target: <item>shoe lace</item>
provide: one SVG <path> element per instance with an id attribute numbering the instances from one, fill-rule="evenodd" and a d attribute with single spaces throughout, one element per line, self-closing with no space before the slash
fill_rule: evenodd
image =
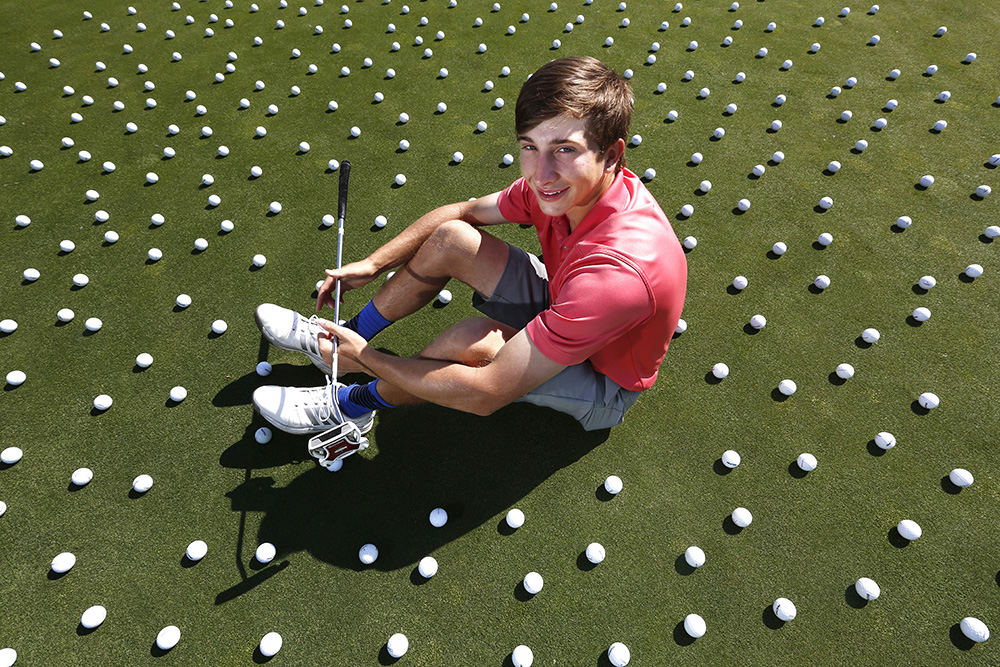
<path id="1" fill-rule="evenodd" d="M 327 377 L 324 387 L 316 387 L 309 390 L 302 408 L 312 424 L 320 425 L 324 424 L 335 425 L 344 422 L 344 417 L 336 397 L 335 384 L 331 377 Z"/>
<path id="2" fill-rule="evenodd" d="M 320 324 L 318 315 L 314 314 L 305 320 L 307 326 L 297 327 L 296 334 L 301 348 L 319 357 L 320 353 L 318 338 L 319 333 L 324 330 Z"/>

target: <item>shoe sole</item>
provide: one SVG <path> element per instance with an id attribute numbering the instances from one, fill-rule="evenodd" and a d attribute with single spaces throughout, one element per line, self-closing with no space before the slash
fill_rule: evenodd
<path id="1" fill-rule="evenodd" d="M 264 327 L 259 315 L 255 310 L 254 316 L 256 324 L 264 337 L 268 340 L 269 344 L 284 350 L 302 353 L 310 359 L 314 366 L 328 375 L 331 375 L 332 368 L 323 362 L 319 362 L 299 348 L 284 345 L 271 339 L 264 331 Z M 344 375 L 338 371 L 338 378 Z"/>

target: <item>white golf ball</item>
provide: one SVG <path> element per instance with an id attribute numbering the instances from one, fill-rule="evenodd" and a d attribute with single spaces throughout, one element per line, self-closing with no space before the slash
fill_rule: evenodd
<path id="1" fill-rule="evenodd" d="M 872 579 L 865 577 L 860 577 L 855 584 L 855 589 L 858 595 L 865 600 L 875 600 L 880 596 L 881 590 L 877 583 Z"/>
<path id="2" fill-rule="evenodd" d="M 83 287 L 89 284 L 89 278 L 86 274 L 78 273 L 73 276 L 72 281 L 75 287 Z"/>
<path id="3" fill-rule="evenodd" d="M 845 363 L 841 363 L 836 367 L 835 372 L 837 376 L 842 379 L 848 379 L 852 378 L 855 372 L 854 367 L 850 364 Z"/>
<path id="4" fill-rule="evenodd" d="M 430 512 L 429 519 L 430 522 L 433 527 L 438 528 L 442 527 L 447 523 L 448 519 L 447 511 L 439 507 L 434 509 Z"/>
<path id="5" fill-rule="evenodd" d="M 69 571 L 75 564 L 77 559 L 73 553 L 67 552 L 63 552 L 56 555 L 52 560 L 50 565 L 53 572 L 57 574 L 62 574 Z"/>
<path id="6" fill-rule="evenodd" d="M 533 663 L 534 657 L 532 650 L 527 645 L 518 645 L 512 652 L 511 657 L 511 661 L 514 667 L 531 667 Z"/>
<path id="7" fill-rule="evenodd" d="M 949 480 L 956 486 L 964 488 L 972 485 L 974 481 L 972 473 L 965 469 L 961 468 L 956 468 L 949 472 Z"/>
<path id="8" fill-rule="evenodd" d="M 276 654 L 281 649 L 283 642 L 282 638 L 280 634 L 272 631 L 264 635 L 260 641 L 258 648 L 262 656 L 268 658 Z"/>
<path id="9" fill-rule="evenodd" d="M 61 308 L 57 313 L 57 318 L 61 322 L 65 323 L 73 320 L 75 316 L 74 311 L 68 308 Z"/>
<path id="10" fill-rule="evenodd" d="M 395 175 L 394 181 L 396 185 L 401 186 L 405 184 L 407 180 L 405 174 L 399 173 Z"/>
<path id="11" fill-rule="evenodd" d="M 451 302 L 452 298 L 452 295 L 450 291 L 445 288 L 438 293 L 437 298 L 438 301 L 443 304 L 447 304 Z"/>
<path id="12" fill-rule="evenodd" d="M 418 571 L 420 575 L 426 579 L 434 577 L 438 570 L 438 564 L 435 558 L 431 556 L 425 556 L 418 562 Z"/>
<path id="13" fill-rule="evenodd" d="M 700 152 L 696 152 L 691 155 L 690 161 L 695 164 L 700 164 L 703 160 L 703 156 Z"/>
<path id="14" fill-rule="evenodd" d="M 101 625 L 107 617 L 107 612 L 106 608 L 100 605 L 95 605 L 86 609 L 81 616 L 80 624 L 87 629 L 94 629 Z"/>
<path id="15" fill-rule="evenodd" d="M 543 577 L 539 573 L 532 571 L 525 575 L 522 582 L 525 590 L 531 595 L 535 595 L 541 591 L 544 585 Z"/>
<path id="16" fill-rule="evenodd" d="M 186 399 L 187 395 L 187 390 L 182 386 L 177 385 L 173 387 L 169 392 L 170 400 L 176 403 L 182 402 Z"/>
<path id="17" fill-rule="evenodd" d="M 138 493 L 145 493 L 149 491 L 153 484 L 153 478 L 147 474 L 141 474 L 134 478 L 132 486 L 133 490 Z"/>
<path id="18" fill-rule="evenodd" d="M 505 102 L 504 98 L 500 97 L 496 97 L 494 101 L 494 107 L 499 109 L 500 108 L 504 107 L 505 103 Z"/>
<path id="19" fill-rule="evenodd" d="M 711 92 L 709 88 L 708 87 L 704 87 L 700 89 L 698 93 L 698 97 L 704 99 L 710 96 Z"/>
<path id="20" fill-rule="evenodd" d="M 599 543 L 595 542 L 588 545 L 585 551 L 585 556 L 590 563 L 594 564 L 598 564 L 604 561 L 606 556 L 606 549 Z"/>
<path id="21" fill-rule="evenodd" d="M 72 483 L 77 486 L 85 486 L 93 479 L 94 473 L 90 468 L 83 467 L 77 469 L 72 473 L 71 478 Z"/>
<path id="22" fill-rule="evenodd" d="M 758 50 L 757 54 L 757 58 L 764 58 L 768 54 L 768 50 L 766 47 L 762 47 Z"/>
<path id="23" fill-rule="evenodd" d="M 225 219 L 220 224 L 220 230 L 226 233 L 231 232 L 234 228 L 234 224 L 231 220 Z"/>
<path id="24" fill-rule="evenodd" d="M 895 226 L 901 229 L 905 229 L 909 227 L 912 223 L 912 219 L 908 216 L 901 216 L 895 221 Z"/>
<path id="25" fill-rule="evenodd" d="M 827 166 L 827 170 L 833 173 L 838 173 L 841 168 L 841 163 L 835 160 L 830 162 L 829 162 Z"/>
<path id="26" fill-rule="evenodd" d="M 975 195 L 980 198 L 983 199 L 989 196 L 992 192 L 992 188 L 988 185 L 984 185 L 977 186 L 975 191 Z"/>
<path id="27" fill-rule="evenodd" d="M 158 248 L 150 248 L 147 253 L 148 259 L 155 262 L 160 260 L 163 255 L 162 251 Z"/>
<path id="28" fill-rule="evenodd" d="M 653 180 L 656 176 L 656 170 L 651 167 L 645 170 L 643 176 L 646 181 Z"/>
<path id="29" fill-rule="evenodd" d="M 812 43 L 809 49 L 810 53 L 816 53 L 821 49 L 821 45 L 819 42 L 816 42 Z"/>
<path id="30" fill-rule="evenodd" d="M 608 649 L 607 654 L 609 662 L 615 667 L 625 667 L 630 663 L 631 657 L 630 650 L 624 643 L 618 642 L 614 642 Z"/>
<path id="31" fill-rule="evenodd" d="M 208 246 L 208 241 L 205 239 L 200 237 L 195 240 L 194 244 L 196 251 L 202 251 L 206 250 Z"/>
<path id="32" fill-rule="evenodd" d="M 774 613 L 781 621 L 786 622 L 793 620 L 797 614 L 796 605 L 786 598 L 779 598 L 774 601 L 772 608 Z"/>
<path id="33" fill-rule="evenodd" d="M 739 275 L 734 278 L 732 282 L 732 286 L 737 290 L 741 290 L 745 289 L 748 285 L 748 280 L 745 276 Z"/>
<path id="34" fill-rule="evenodd" d="M 675 334 L 679 335 L 685 333 L 688 327 L 686 320 L 680 318 L 675 329 Z"/>
<path id="35" fill-rule="evenodd" d="M 152 365 L 154 360 L 152 355 L 144 352 L 136 356 L 135 363 L 139 368 L 147 368 Z"/>
<path id="36" fill-rule="evenodd" d="M 928 290 L 932 289 L 936 284 L 936 279 L 932 276 L 926 275 L 921 277 L 918 281 L 918 286 L 923 289 Z"/>
<path id="37" fill-rule="evenodd" d="M 913 319 L 919 322 L 925 322 L 929 320 L 931 316 L 931 312 L 928 308 L 924 307 L 917 307 L 912 313 Z"/>
<path id="38" fill-rule="evenodd" d="M 920 185 L 925 188 L 929 188 L 935 181 L 934 175 L 927 174 L 920 177 L 919 182 Z"/>
<path id="39" fill-rule="evenodd" d="M 884 129 L 887 125 L 888 121 L 884 118 L 878 118 L 873 125 L 874 129 L 879 130 Z"/>
<path id="40" fill-rule="evenodd" d="M 406 653 L 409 647 L 409 642 L 406 636 L 401 633 L 395 633 L 388 639 L 386 646 L 386 650 L 392 658 L 400 658 Z"/>
<path id="41" fill-rule="evenodd" d="M 7 319 L 0 320 L 0 332 L 7 334 L 13 333 L 18 327 L 18 323 L 14 320 L 9 318 Z"/>
<path id="42" fill-rule="evenodd" d="M 156 645 L 160 650 L 167 651 L 175 647 L 180 638 L 181 632 L 177 626 L 171 625 L 165 627 L 157 634 L 156 641 Z"/>
<path id="43" fill-rule="evenodd" d="M 456 151 L 452 156 L 452 160 L 456 163 L 461 163 L 464 159 L 464 155 L 461 151 Z"/>
<path id="44" fill-rule="evenodd" d="M 258 178 L 264 173 L 261 167 L 257 165 L 253 165 L 250 169 L 250 173 L 253 178 Z"/>
<path id="45" fill-rule="evenodd" d="M 946 90 L 940 92 L 937 97 L 937 101 L 945 102 L 949 100 L 951 96 L 951 92 Z"/>
<path id="46" fill-rule="evenodd" d="M 816 457 L 810 453 L 802 453 L 797 458 L 796 462 L 798 467 L 802 470 L 806 472 L 814 470 L 818 464 Z"/>
<path id="47" fill-rule="evenodd" d="M 221 319 L 217 319 L 212 322 L 211 329 L 214 334 L 219 335 L 225 333 L 228 328 L 227 323 Z"/>
<path id="48" fill-rule="evenodd" d="M 188 545 L 185 552 L 188 559 L 192 561 L 199 561 L 207 554 L 208 546 L 203 540 L 195 540 Z"/>
<path id="49" fill-rule="evenodd" d="M 276 548 L 271 542 L 263 542 L 255 549 L 255 559 L 262 564 L 266 564 L 272 561 L 276 554 Z"/>
<path id="50" fill-rule="evenodd" d="M 255 432 L 255 441 L 260 444 L 267 444 L 272 439 L 273 435 L 272 430 L 267 427 L 259 427 Z"/>
<path id="51" fill-rule="evenodd" d="M 277 214 L 281 212 L 283 207 L 281 203 L 277 201 L 272 201 L 269 205 L 269 211 L 273 214 Z"/>
<path id="52" fill-rule="evenodd" d="M 368 543 L 362 546 L 359 550 L 359 559 L 363 565 L 371 565 L 378 558 L 378 548 L 373 544 Z"/>
<path id="53" fill-rule="evenodd" d="M 712 375 L 718 379 L 722 379 L 728 376 L 729 372 L 729 367 L 725 364 L 720 362 L 713 365 L 712 370 L 711 368 Z"/>
<path id="54" fill-rule="evenodd" d="M 960 623 L 960 628 L 963 634 L 969 639 L 975 642 L 979 643 L 987 641 L 990 636 L 990 632 L 986 624 L 979 619 L 974 617 L 964 617 Z"/>
<path id="55" fill-rule="evenodd" d="M 706 560 L 705 552 L 699 546 L 689 546 L 684 553 L 684 558 L 688 565 L 694 568 L 698 568 L 705 564 Z"/>
<path id="56" fill-rule="evenodd" d="M 4 449 L 0 453 L 0 462 L 1 462 L 7 465 L 12 465 L 20 461 L 23 455 L 23 451 L 19 448 L 15 446 L 11 446 Z"/>
<path id="57" fill-rule="evenodd" d="M 684 620 L 683 625 L 685 632 L 691 637 L 696 639 L 704 636 L 707 628 L 705 621 L 700 615 L 692 613 L 687 615 Z"/>
<path id="58" fill-rule="evenodd" d="M 508 526 L 513 529 L 518 529 L 525 523 L 525 516 L 523 511 L 517 508 L 512 508 L 506 515 L 505 520 Z"/>
<path id="59" fill-rule="evenodd" d="M 145 177 L 146 181 L 150 184 L 156 184 L 159 180 L 159 175 L 154 172 L 148 172 Z"/>
<path id="60" fill-rule="evenodd" d="M 694 207 L 690 204 L 684 204 L 680 210 L 680 214 L 685 217 L 690 217 L 694 211 Z"/>
<path id="61" fill-rule="evenodd" d="M 757 330 L 763 329 L 766 325 L 767 321 L 763 315 L 757 314 L 752 316 L 749 323 L 751 327 Z"/>
<path id="62" fill-rule="evenodd" d="M 732 469 L 740 465 L 741 461 L 741 457 L 739 453 L 734 450 L 726 450 L 721 457 L 722 462 L 727 468 Z"/>
<path id="63" fill-rule="evenodd" d="M 699 184 L 698 189 L 699 191 L 705 193 L 709 192 L 712 188 L 712 183 L 708 180 L 704 180 Z"/>
<path id="64" fill-rule="evenodd" d="M 814 281 L 814 286 L 821 290 L 825 289 L 829 287 L 831 283 L 831 280 L 828 276 L 820 274 Z"/>
<path id="65" fill-rule="evenodd" d="M 611 495 L 616 495 L 622 491 L 623 487 L 623 482 L 619 476 L 611 475 L 606 478 L 604 483 L 604 487 L 607 493 Z"/>
<path id="66" fill-rule="evenodd" d="M 774 243 L 772 247 L 772 252 L 776 255 L 781 256 L 787 252 L 787 245 L 783 242 L 778 242 Z"/>
<path id="67" fill-rule="evenodd" d="M 881 449 L 888 450 L 896 446 L 896 438 L 892 433 L 886 432 L 879 432 L 874 438 L 875 444 Z"/>
<path id="68" fill-rule="evenodd" d="M 919 405 L 928 410 L 936 409 L 940 404 L 940 400 L 938 396 L 931 392 L 924 392 L 919 395 L 918 400 Z"/>
<path id="69" fill-rule="evenodd" d="M 877 329 L 873 328 L 867 328 L 861 332 L 861 338 L 865 343 L 872 344 L 878 341 L 881 337 L 880 333 Z"/>
<path id="70" fill-rule="evenodd" d="M 447 104 L 444 102 L 439 102 L 436 107 L 438 113 L 445 113 L 447 110 Z"/>
<path id="71" fill-rule="evenodd" d="M 984 270 L 982 266 L 978 264 L 969 264 L 964 271 L 964 274 L 968 277 L 973 279 L 977 278 L 983 274 Z"/>
<path id="72" fill-rule="evenodd" d="M 267 261 L 266 257 L 262 254 L 255 254 L 252 259 L 252 263 L 255 267 L 259 268 L 264 266 Z"/>
<path id="73" fill-rule="evenodd" d="M 22 371 L 18 370 L 14 370 L 7 373 L 5 380 L 11 386 L 19 386 L 24 383 L 26 379 L 26 374 Z"/>
<path id="74" fill-rule="evenodd" d="M 103 323 L 100 319 L 95 317 L 90 317 L 85 322 L 85 327 L 88 331 L 93 332 L 99 331 L 102 327 Z"/>
<path id="75" fill-rule="evenodd" d="M 697 246 L 698 242 L 697 238 L 693 236 L 686 236 L 682 243 L 685 249 L 689 250 L 693 250 Z"/>
<path id="76" fill-rule="evenodd" d="M 832 207 L 834 202 L 832 198 L 828 196 L 823 196 L 819 201 L 819 207 L 824 210 L 827 210 Z"/>
<path id="77" fill-rule="evenodd" d="M 914 541 L 921 537 L 922 533 L 922 529 L 914 520 L 904 519 L 897 524 L 897 530 L 902 537 L 910 541 Z"/>
<path id="78" fill-rule="evenodd" d="M 745 508 L 739 507 L 732 512 L 731 517 L 732 520 L 735 525 L 741 528 L 747 528 L 752 522 L 753 518 L 751 512 Z"/>
<path id="79" fill-rule="evenodd" d="M 65 253 L 72 252 L 75 248 L 75 243 L 70 240 L 62 240 L 59 245 L 61 251 Z"/>
<path id="80" fill-rule="evenodd" d="M 797 391 L 797 386 L 795 382 L 789 379 L 783 379 L 780 383 L 779 381 L 778 389 L 780 393 L 786 396 L 790 396 Z"/>
<path id="81" fill-rule="evenodd" d="M 31 220 L 29 216 L 22 214 L 20 214 L 15 217 L 15 222 L 18 227 L 26 227 L 31 224 Z"/>
<path id="82" fill-rule="evenodd" d="M 667 120 L 671 122 L 676 121 L 679 117 L 679 111 L 672 109 L 667 113 Z"/>
<path id="83" fill-rule="evenodd" d="M 303 141 L 298 144 L 298 148 L 299 152 L 304 153 L 308 153 L 311 147 L 309 143 L 305 141 Z"/>

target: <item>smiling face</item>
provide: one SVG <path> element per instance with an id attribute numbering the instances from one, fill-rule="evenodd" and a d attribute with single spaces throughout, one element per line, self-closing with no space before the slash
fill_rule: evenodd
<path id="1" fill-rule="evenodd" d="M 542 212 L 553 217 L 566 215 L 574 229 L 610 186 L 613 181 L 618 160 L 624 150 L 624 141 L 619 139 L 603 152 L 586 136 L 586 121 L 566 115 L 560 115 L 542 122 L 519 136 L 521 173 L 536 197 Z"/>

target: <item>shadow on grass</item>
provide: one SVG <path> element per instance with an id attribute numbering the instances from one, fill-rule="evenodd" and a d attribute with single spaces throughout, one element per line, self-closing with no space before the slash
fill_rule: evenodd
<path id="1" fill-rule="evenodd" d="M 682 553 L 675 559 L 674 568 L 677 573 L 683 576 L 688 576 L 694 573 L 697 569 L 689 564 L 686 559 L 684 553 Z M 680 624 L 683 630 L 683 623 Z"/>
<path id="2" fill-rule="evenodd" d="M 975 646 L 975 642 L 968 638 L 962 633 L 960 623 L 955 623 L 950 627 L 949 634 L 950 639 L 955 648 L 963 651 L 967 651 L 971 649 Z"/>
<path id="3" fill-rule="evenodd" d="M 881 449 L 876 443 L 874 439 L 870 439 L 867 444 L 867 449 L 870 455 L 874 457 L 879 457 L 884 456 L 887 450 Z"/>
<path id="4" fill-rule="evenodd" d="M 334 473 L 312 464 L 285 486 L 277 486 L 273 477 L 253 475 L 255 470 L 309 460 L 305 437 L 276 432 L 268 445 L 257 444 L 253 434 L 262 421 L 256 416 L 241 438 L 220 454 L 222 467 L 246 470 L 245 480 L 227 494 L 242 526 L 236 552 L 242 551 L 245 512 L 262 512 L 258 534 L 245 540 L 252 545 L 268 540 L 278 546 L 283 556 L 302 550 L 341 569 L 392 571 L 412 568 L 420 558 L 502 514 L 555 472 L 570 465 L 607 439 L 609 431 L 586 432 L 569 416 L 537 406 L 514 404 L 485 419 L 431 405 L 396 408 L 379 413 L 372 435 L 373 447 L 363 454 L 347 458 L 341 471 Z M 250 373 L 233 381 L 212 398 L 215 405 L 248 404 L 254 387 L 265 384 L 308 386 L 322 383 L 322 376 L 312 367 L 279 364 L 266 379 Z M 252 588 L 265 570 L 248 579 L 239 552 L 235 555 L 243 582 L 218 595 L 219 604 Z M 444 528 L 432 530 L 427 527 L 427 512 L 437 506 L 448 507 L 449 521 Z M 379 559 L 367 568 L 358 561 L 358 547 L 369 542 L 379 546 Z"/>
<path id="5" fill-rule="evenodd" d="M 695 639 L 688 634 L 684 628 L 684 623 L 683 620 L 676 624 L 673 630 L 673 641 L 679 646 L 685 647 L 694 643 Z"/>
<path id="6" fill-rule="evenodd" d="M 855 584 L 849 584 L 845 590 L 844 596 L 846 604 L 855 609 L 862 609 L 867 606 L 868 600 L 860 596 L 857 591 Z"/>
<path id="7" fill-rule="evenodd" d="M 787 469 L 790 476 L 796 479 L 801 479 L 807 476 L 808 472 L 799 467 L 797 460 L 792 460 L 789 464 Z"/>
<path id="8" fill-rule="evenodd" d="M 906 548 L 910 543 L 910 541 L 903 537 L 899 532 L 896 526 L 892 526 L 887 533 L 888 542 L 898 549 Z"/>
<path id="9" fill-rule="evenodd" d="M 765 626 L 772 630 L 777 630 L 782 628 L 787 623 L 777 617 L 774 612 L 772 603 L 765 606 L 762 612 L 762 620 Z"/>

